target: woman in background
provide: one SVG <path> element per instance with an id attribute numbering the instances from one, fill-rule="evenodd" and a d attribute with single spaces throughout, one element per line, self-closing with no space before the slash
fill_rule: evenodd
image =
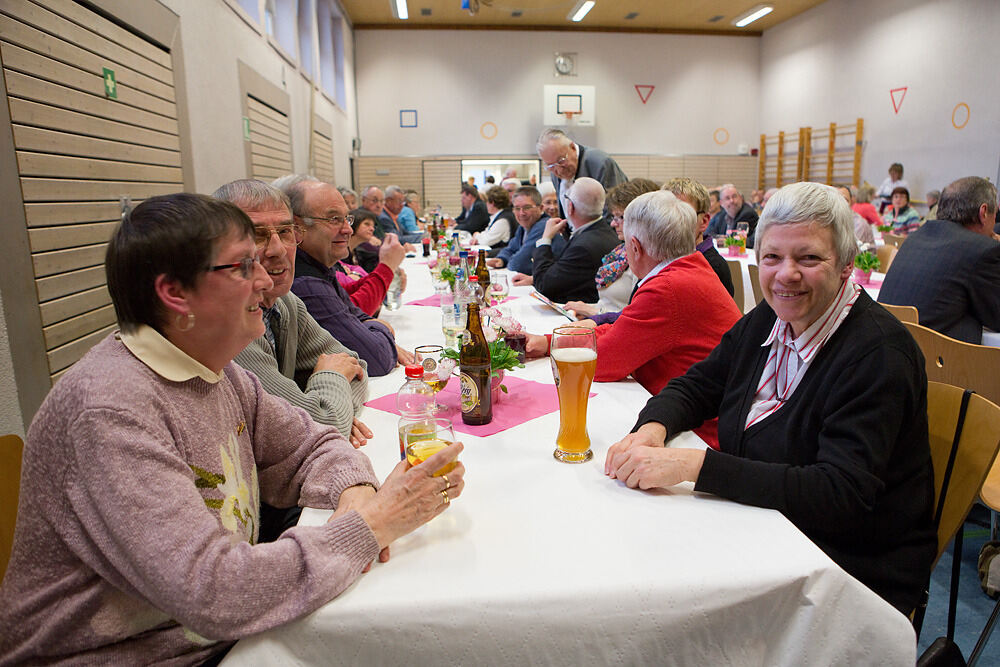
<path id="1" fill-rule="evenodd" d="M 887 209 L 883 218 L 885 225 L 892 225 L 894 234 L 905 235 L 917 229 L 920 225 L 920 217 L 916 210 L 909 205 L 909 193 L 906 187 L 896 187 L 891 194 L 892 207 Z"/>
<path id="2" fill-rule="evenodd" d="M 338 595 L 377 559 L 387 560 L 389 543 L 438 515 L 463 491 L 463 464 L 443 478 L 430 475 L 463 449 L 459 442 L 412 469 L 401 462 L 380 487 L 366 456 L 349 444 L 335 428 L 315 423 L 306 412 L 264 391 L 258 380 L 231 359 L 264 331 L 260 302 L 273 284 L 257 258 L 252 221 L 235 205 L 198 195 L 180 194 L 148 198 L 127 215 L 110 239 L 106 258 L 108 285 L 120 327 L 79 360 L 52 389 L 31 424 L 24 449 L 19 506 L 12 554 L 0 593 L 0 663 L 152 664 L 198 665 L 223 655 L 235 640 L 288 622 L 311 612 Z M 260 501 L 281 507 L 298 505 L 337 509 L 325 525 L 289 528 L 272 542 L 259 544 Z"/>
<path id="3" fill-rule="evenodd" d="M 880 226 L 884 223 L 876 208 L 871 202 L 876 190 L 872 185 L 866 183 L 858 188 L 855 203 L 851 205 L 852 210 L 862 216 L 870 225 Z"/>
<path id="4" fill-rule="evenodd" d="M 517 222 L 512 211 L 510 197 L 505 189 L 499 186 L 493 186 L 485 193 L 487 210 L 490 215 L 490 220 L 486 229 L 473 235 L 473 243 L 490 247 L 489 256 L 495 256 L 508 242 L 517 228 Z"/>

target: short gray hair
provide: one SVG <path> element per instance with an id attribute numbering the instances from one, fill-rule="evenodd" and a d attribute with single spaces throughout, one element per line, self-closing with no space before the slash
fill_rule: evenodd
<path id="1" fill-rule="evenodd" d="M 297 175 L 289 175 L 281 177 L 273 181 L 272 185 L 284 193 L 287 197 L 290 203 L 292 214 L 299 216 L 306 216 L 304 201 L 305 197 L 305 185 L 312 183 L 320 183 L 323 182 L 310 175 L 299 174 Z"/>
<path id="2" fill-rule="evenodd" d="M 396 185 L 388 185 L 384 190 L 384 196 L 387 198 L 398 194 L 403 195 L 405 201 L 405 192 L 400 186 Z"/>
<path id="3" fill-rule="evenodd" d="M 549 181 L 544 181 L 536 186 L 537 190 L 542 197 L 549 195 L 556 194 L 555 186 Z"/>
<path id="4" fill-rule="evenodd" d="M 755 247 L 760 250 L 767 232 L 772 225 L 803 224 L 814 224 L 821 228 L 827 228 L 831 231 L 834 249 L 842 267 L 852 264 L 857 251 L 857 244 L 853 226 L 853 212 L 844 197 L 832 186 L 810 182 L 798 182 L 783 187 L 769 199 L 762 212 L 756 228 Z"/>
<path id="5" fill-rule="evenodd" d="M 565 146 L 574 143 L 572 139 L 564 132 L 556 128 L 547 128 L 540 134 L 536 143 L 536 152 L 540 151 L 551 141 L 556 141 Z"/>
<path id="6" fill-rule="evenodd" d="M 588 219 L 596 218 L 603 213 L 606 195 L 603 187 L 599 181 L 588 177 L 582 177 L 575 180 L 573 184 L 565 194 L 565 198 L 571 200 L 578 211 Z"/>
<path id="7" fill-rule="evenodd" d="M 377 189 L 381 190 L 380 186 L 374 185 L 369 185 L 364 187 L 361 191 L 361 198 L 365 198 L 370 196 L 370 190 Z"/>
<path id="8" fill-rule="evenodd" d="M 338 186 L 337 189 L 345 199 L 349 196 L 353 197 L 356 201 L 358 198 L 357 193 L 353 190 L 344 186 Z"/>
<path id="9" fill-rule="evenodd" d="M 988 213 L 995 214 L 997 210 L 997 189 L 994 185 L 984 178 L 973 176 L 958 179 L 947 186 L 942 193 L 938 203 L 938 219 L 950 221 L 968 227 L 974 227 L 979 225 L 979 211 L 982 205 L 986 203 Z"/>
<path id="10" fill-rule="evenodd" d="M 691 205 L 680 200 L 671 191 L 660 190 L 641 194 L 630 202 L 624 211 L 623 234 L 626 239 L 636 238 L 650 257 L 660 262 L 679 258 L 695 252 L 698 223 L 698 219 L 694 209 Z"/>
<path id="11" fill-rule="evenodd" d="M 518 187 L 522 186 L 521 185 L 521 181 L 516 178 L 506 178 L 501 181 L 500 188 L 508 184 L 512 184 Z"/>
<path id="12" fill-rule="evenodd" d="M 239 179 L 225 184 L 216 189 L 212 196 L 216 199 L 233 203 L 245 212 L 257 212 L 284 209 L 291 213 L 292 209 L 291 203 L 287 195 L 279 189 L 262 181 L 254 179 Z"/>

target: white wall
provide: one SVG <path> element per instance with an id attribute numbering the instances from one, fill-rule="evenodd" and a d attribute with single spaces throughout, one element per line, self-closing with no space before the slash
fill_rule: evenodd
<path id="1" fill-rule="evenodd" d="M 309 118 L 311 85 L 305 78 L 222 0 L 162 0 L 164 4 L 180 16 L 181 34 L 193 155 L 195 189 L 207 194 L 225 182 L 246 176 L 242 128 L 242 115 L 237 62 L 241 60 L 274 85 L 289 93 L 291 108 L 292 143 L 294 167 L 297 172 L 307 172 L 309 152 Z M 334 166 L 337 183 L 350 183 L 350 139 L 356 135 L 352 37 L 350 29 L 345 28 L 345 66 L 347 97 L 345 109 L 339 108 L 317 91 L 315 95 L 315 112 L 333 125 Z"/>
<path id="2" fill-rule="evenodd" d="M 675 35 L 512 31 L 357 30 L 357 91 L 360 111 L 359 126 L 363 155 L 531 154 L 542 125 L 542 91 L 545 84 L 594 85 L 597 89 L 596 127 L 574 130 L 577 139 L 612 153 L 667 154 L 695 153 L 736 154 L 739 143 L 758 143 L 758 72 L 760 38 Z M 562 51 L 577 52 L 577 77 L 554 77 L 553 53 Z M 418 109 L 418 129 L 399 128 L 399 109 Z M 498 126 L 498 136 L 492 141 L 480 137 L 480 126 L 490 120 Z M 635 83 L 657 86 L 644 106 L 634 88 Z M 721 147 L 712 138 L 718 127 L 726 127 L 731 138 Z"/>
<path id="3" fill-rule="evenodd" d="M 2 314 L 2 297 L 0 297 L 0 377 L 3 381 L 0 385 L 0 434 L 6 434 L 15 433 L 23 437 L 25 433 L 25 426 L 21 411 L 17 386 L 14 381 L 14 374 L 6 322 Z"/>
<path id="4" fill-rule="evenodd" d="M 995 0 L 831 0 L 768 31 L 762 37 L 760 100 L 760 131 L 770 135 L 808 125 L 826 127 L 830 122 L 845 123 L 864 118 L 866 139 L 861 176 L 877 186 L 886 177 L 889 163 L 902 162 L 913 198 L 921 200 L 928 189 L 939 189 L 960 176 L 977 175 L 996 180 L 1000 153 L 1000 96 L 995 69 L 1000 61 L 1000 3 Z M 961 131 L 952 126 L 952 110 L 963 101 L 970 109 L 968 124 Z M 909 87 L 897 115 L 893 110 L 889 89 Z M 965 111 L 955 114 L 960 125 Z"/>

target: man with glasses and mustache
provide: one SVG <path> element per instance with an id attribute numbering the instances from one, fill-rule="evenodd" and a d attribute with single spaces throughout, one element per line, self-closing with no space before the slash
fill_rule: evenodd
<path id="1" fill-rule="evenodd" d="M 534 186 L 524 186 L 516 190 L 513 197 L 513 211 L 519 226 L 507 246 L 500 250 L 496 257 L 487 260 L 487 265 L 492 268 L 507 268 L 511 271 L 529 276 L 532 274 L 532 266 L 535 243 L 542 235 L 549 217 L 544 214 L 541 206 L 542 197 Z M 553 238 L 551 247 L 554 256 L 559 256 L 566 244 L 565 237 L 558 235 Z"/>
<path id="2" fill-rule="evenodd" d="M 601 150 L 577 144 L 559 129 L 549 128 L 542 132 L 536 144 L 536 150 L 545 168 L 550 172 L 552 183 L 556 190 L 560 209 L 559 217 L 565 218 L 564 197 L 576 179 L 583 177 L 596 179 L 606 191 L 629 180 L 614 159 Z"/>
<path id="3" fill-rule="evenodd" d="M 307 411 L 316 422 L 335 426 L 356 447 L 363 445 L 371 433 L 356 417 L 368 395 L 367 364 L 320 326 L 308 312 L 302 301 L 290 291 L 294 275 L 296 248 L 302 237 L 302 229 L 295 224 L 288 199 L 280 190 L 258 180 L 242 179 L 222 185 L 213 195 L 217 199 L 230 202 L 241 208 L 254 223 L 258 258 L 274 285 L 264 293 L 263 302 L 265 333 L 236 356 L 235 361 L 256 375 L 268 393 L 279 396 Z"/>
<path id="4" fill-rule="evenodd" d="M 292 290 L 305 304 L 309 312 L 323 328 L 366 361 L 369 375 L 376 378 L 393 371 L 397 361 L 404 364 L 412 361 L 412 353 L 396 345 L 393 329 L 385 322 L 367 314 L 354 304 L 335 274 L 334 264 L 348 256 L 353 217 L 349 215 L 346 203 L 334 185 L 305 176 L 291 176 L 280 179 L 275 184 L 289 199 L 296 224 L 303 226 L 302 240 L 297 250 Z M 396 234 L 387 234 L 383 247 L 398 244 Z"/>

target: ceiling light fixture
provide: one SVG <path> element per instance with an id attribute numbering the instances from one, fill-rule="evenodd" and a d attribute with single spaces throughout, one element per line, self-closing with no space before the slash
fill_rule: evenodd
<path id="1" fill-rule="evenodd" d="M 407 0 L 390 0 L 391 5 L 394 18 L 401 20 L 408 20 L 408 13 Z"/>
<path id="2" fill-rule="evenodd" d="M 742 28 L 772 12 L 774 7 L 769 5 L 758 5 L 732 20 L 732 24 L 736 26 Z"/>
<path id="3" fill-rule="evenodd" d="M 579 0 L 567 16 L 570 21 L 579 22 L 585 17 L 595 4 L 595 0 Z"/>

